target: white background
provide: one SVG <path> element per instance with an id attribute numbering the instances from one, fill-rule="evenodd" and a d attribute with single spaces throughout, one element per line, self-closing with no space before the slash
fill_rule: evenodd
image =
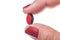
<path id="1" fill-rule="evenodd" d="M 24 14 L 22 10 L 23 6 L 24 6 L 33 2 L 33 0 L 0 0 L 0 40 L 32 40 L 32 38 L 31 38 L 27 35 L 24 33 L 24 29 L 27 25 L 26 20 L 26 14 Z M 45 8 L 43 11 L 36 15 L 34 15 L 34 20 L 35 18 L 34 23 L 40 23 L 51 26 L 51 27 L 60 32 L 60 5 L 58 6 L 57 6 L 54 8 Z"/>

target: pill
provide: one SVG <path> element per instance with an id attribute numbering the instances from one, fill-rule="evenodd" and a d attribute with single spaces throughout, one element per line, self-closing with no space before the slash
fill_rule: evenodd
<path id="1" fill-rule="evenodd" d="M 34 19 L 32 14 L 30 13 L 28 13 L 26 19 L 26 20 L 29 25 L 32 24 Z"/>

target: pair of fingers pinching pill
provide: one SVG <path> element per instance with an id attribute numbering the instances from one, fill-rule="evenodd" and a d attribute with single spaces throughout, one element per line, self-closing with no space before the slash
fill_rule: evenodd
<path id="1" fill-rule="evenodd" d="M 28 25 L 33 24 L 33 19 L 34 21 L 33 15 L 30 13 L 28 13 L 26 19 Z"/>

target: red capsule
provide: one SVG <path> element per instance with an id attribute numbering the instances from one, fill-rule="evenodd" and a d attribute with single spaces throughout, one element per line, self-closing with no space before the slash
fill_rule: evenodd
<path id="1" fill-rule="evenodd" d="M 28 12 L 26 20 L 29 25 L 33 23 L 33 16 L 30 12 L 29 14 Z"/>

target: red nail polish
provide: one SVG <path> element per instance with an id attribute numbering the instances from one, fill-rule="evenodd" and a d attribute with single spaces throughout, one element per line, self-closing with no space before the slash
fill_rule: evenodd
<path id="1" fill-rule="evenodd" d="M 30 13 L 28 13 L 26 19 L 26 20 L 29 25 L 32 24 L 34 19 L 32 14 Z"/>
<path id="2" fill-rule="evenodd" d="M 22 8 L 25 8 L 31 5 L 30 3 L 29 5 L 28 5 Z"/>
<path id="3" fill-rule="evenodd" d="M 38 32 L 40 31 L 36 28 L 29 26 L 30 27 L 26 29 L 25 32 L 26 33 L 32 36 L 37 38 L 38 36 Z"/>

